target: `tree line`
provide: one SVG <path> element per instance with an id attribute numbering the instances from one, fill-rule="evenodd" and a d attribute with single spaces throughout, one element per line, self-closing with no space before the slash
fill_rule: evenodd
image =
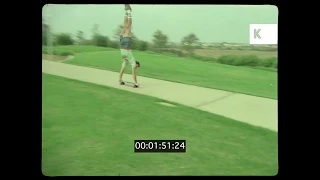
<path id="1" fill-rule="evenodd" d="M 112 38 L 104 35 L 99 31 L 99 25 L 94 23 L 92 30 L 92 38 L 85 38 L 84 32 L 79 30 L 74 37 L 70 34 L 66 33 L 52 34 L 50 31 L 50 26 L 44 22 L 42 18 L 42 45 L 48 45 L 48 37 L 51 36 L 53 45 L 76 45 L 74 44 L 83 45 L 91 45 L 103 47 L 120 48 L 119 40 L 119 36 L 122 29 L 122 25 L 120 25 L 114 30 L 114 34 Z M 199 40 L 197 36 L 193 33 L 188 34 L 187 36 L 183 37 L 181 41 L 181 45 L 177 47 L 173 47 L 173 45 L 169 44 L 169 40 L 168 35 L 164 34 L 161 30 L 158 30 L 153 33 L 153 37 L 152 42 L 143 41 L 138 39 L 134 33 L 132 33 L 132 49 L 142 51 L 151 50 L 156 51 L 161 49 L 170 48 L 174 48 L 184 50 L 191 54 L 192 54 L 195 48 L 192 44 L 196 44 Z"/>

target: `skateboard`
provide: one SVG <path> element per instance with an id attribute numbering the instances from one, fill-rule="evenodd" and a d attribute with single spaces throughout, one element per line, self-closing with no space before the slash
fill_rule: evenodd
<path id="1" fill-rule="evenodd" d="M 134 84 L 136 83 L 125 81 L 121 81 L 123 82 L 119 84 L 121 85 L 125 85 L 130 86 L 134 88 L 138 88 L 139 86 L 138 84 L 138 86 Z"/>

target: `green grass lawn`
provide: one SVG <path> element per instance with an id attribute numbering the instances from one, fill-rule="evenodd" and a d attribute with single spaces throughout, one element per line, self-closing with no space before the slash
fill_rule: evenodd
<path id="1" fill-rule="evenodd" d="M 43 83 L 42 122 L 42 172 L 48 176 L 73 175 L 211 175 L 277 175 L 278 168 L 277 133 L 269 130 L 253 126 L 192 108 L 180 105 L 169 107 L 157 104 L 162 100 L 111 88 L 82 82 L 46 74 L 42 74 Z M 134 139 L 187 139 L 186 153 L 171 154 L 163 153 L 151 153 L 147 154 L 133 153 Z"/>
<path id="2" fill-rule="evenodd" d="M 133 51 L 134 57 L 141 63 L 141 67 L 138 71 L 138 76 L 142 76 L 194 85 L 225 90 L 235 92 L 257 96 L 265 97 L 275 99 L 277 99 L 277 72 L 268 71 L 244 67 L 238 67 L 220 64 L 216 63 L 212 63 L 182 58 L 141 52 L 137 51 Z M 86 66 L 119 72 L 122 63 L 122 59 L 120 55 L 120 50 L 109 51 L 84 53 L 76 54 L 74 59 L 65 61 L 65 63 L 83 66 Z M 126 73 L 131 73 L 131 68 L 127 67 Z"/>

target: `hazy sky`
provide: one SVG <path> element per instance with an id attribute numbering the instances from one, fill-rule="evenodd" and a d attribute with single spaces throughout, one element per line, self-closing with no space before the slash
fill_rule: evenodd
<path id="1" fill-rule="evenodd" d="M 168 36 L 170 42 L 180 42 L 183 36 L 193 33 L 197 35 L 201 42 L 220 42 L 243 43 L 249 43 L 249 24 L 278 24 L 278 7 L 269 5 L 205 5 L 134 5 L 133 3 L 132 8 L 133 27 L 132 31 L 139 39 L 147 41 L 152 41 L 152 35 L 158 29 Z M 94 24 L 99 24 L 100 33 L 107 36 L 112 37 L 117 26 L 123 23 L 124 13 L 124 5 L 44 5 L 42 14 L 45 20 L 52 28 L 53 32 L 57 33 L 64 32 L 75 35 L 78 30 L 83 31 L 87 39 L 92 36 L 92 28 Z"/>

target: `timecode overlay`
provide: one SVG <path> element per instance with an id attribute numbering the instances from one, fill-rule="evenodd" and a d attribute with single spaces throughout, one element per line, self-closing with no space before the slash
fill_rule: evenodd
<path id="1" fill-rule="evenodd" d="M 134 152 L 139 153 L 185 153 L 186 151 L 186 140 L 134 140 Z"/>

